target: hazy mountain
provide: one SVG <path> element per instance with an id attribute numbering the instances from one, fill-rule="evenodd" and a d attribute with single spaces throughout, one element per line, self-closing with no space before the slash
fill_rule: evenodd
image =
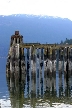
<path id="1" fill-rule="evenodd" d="M 11 15 L 9 16 L 0 16 L 0 45 L 5 45 L 5 44 L 9 45 L 10 41 L 10 38 L 13 33 L 14 35 L 14 31 L 17 30 L 19 30 L 21 35 L 25 36 L 24 37 L 24 42 L 34 42 L 47 43 L 45 42 L 50 43 L 58 43 L 56 42 L 60 43 L 62 41 L 60 40 L 65 40 L 66 38 L 70 38 L 68 39 L 72 38 L 72 21 L 71 21 L 68 19 L 57 18 L 45 16 L 43 17 L 39 16 L 25 15 Z"/>

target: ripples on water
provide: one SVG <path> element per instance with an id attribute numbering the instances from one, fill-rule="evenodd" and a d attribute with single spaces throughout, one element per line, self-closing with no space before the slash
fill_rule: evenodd
<path id="1" fill-rule="evenodd" d="M 1 65 L 0 72 L 0 104 L 1 108 L 72 108 L 72 75 L 70 70 L 69 72 L 70 74 L 67 82 L 66 77 L 66 73 L 65 75 L 63 67 L 61 71 L 58 71 L 58 66 L 57 64 L 56 71 L 55 73 L 52 69 L 52 74 L 48 69 L 45 73 L 47 74 L 44 74 L 44 68 L 41 69 L 41 68 L 38 64 L 36 70 L 36 75 L 32 75 L 31 72 L 31 68 L 27 69 L 27 73 L 28 73 L 23 81 L 20 84 L 18 79 L 13 77 L 9 78 L 10 77 L 6 77 L 5 69 L 6 65 L 6 59 L 0 59 L 0 67 Z"/>

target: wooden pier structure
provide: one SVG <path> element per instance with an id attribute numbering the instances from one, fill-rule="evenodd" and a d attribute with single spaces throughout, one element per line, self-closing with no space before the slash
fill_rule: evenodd
<path id="1" fill-rule="evenodd" d="M 6 72 L 6 76 L 7 84 L 10 96 L 11 105 L 14 107 L 19 106 L 20 108 L 23 107 L 26 102 L 31 102 L 30 105 L 32 105 L 34 108 L 37 104 L 39 105 L 41 99 L 43 98 L 43 102 L 47 100 L 47 104 L 48 103 L 50 99 L 50 104 L 52 104 L 52 100 L 59 102 L 59 97 L 63 96 L 62 97 L 60 101 L 60 103 L 62 99 L 62 102 L 67 100 L 68 103 L 68 98 L 72 93 L 72 73 L 72 45 L 64 44 L 66 45 L 54 44 L 49 44 L 31 43 L 27 43 L 23 42 L 23 36 L 19 34 L 19 31 L 15 31 L 15 34 L 11 36 L 11 38 L 9 50 L 7 57 Z M 68 75 L 69 77 L 69 82 L 68 79 Z M 66 98 L 64 97 L 69 96 Z M 54 100 L 53 99 L 54 97 Z"/>
<path id="2" fill-rule="evenodd" d="M 36 70 L 36 67 L 37 65 L 41 67 L 41 70 L 44 65 L 44 70 L 48 69 L 49 67 L 50 71 L 55 70 L 56 72 L 56 67 L 60 62 L 60 65 L 63 63 L 65 64 L 64 67 L 64 71 L 67 71 L 72 68 L 70 63 L 70 65 L 69 66 L 69 61 L 71 61 L 72 59 L 72 45 L 64 44 L 66 45 L 54 44 L 48 44 L 32 43 L 27 43 L 23 42 L 23 36 L 19 34 L 19 31 L 15 31 L 15 34 L 11 36 L 10 46 L 7 58 L 6 71 L 6 72 L 8 76 L 12 74 L 12 73 L 22 79 L 22 76 L 23 78 L 26 74 L 27 72 L 29 75 L 30 68 L 35 74 Z M 60 66 L 59 66 L 58 71 L 60 67 L 60 70 L 61 68 L 61 66 Z"/>

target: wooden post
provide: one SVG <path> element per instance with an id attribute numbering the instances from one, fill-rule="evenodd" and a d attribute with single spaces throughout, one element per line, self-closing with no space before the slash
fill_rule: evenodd
<path id="1" fill-rule="evenodd" d="M 36 91 L 36 96 L 40 95 L 39 94 L 39 92 L 40 88 L 39 90 L 40 86 L 40 76 L 39 63 L 39 48 L 37 48 L 36 53 L 36 68 L 37 66 L 36 71 L 36 88 L 37 86 Z"/>
<path id="2" fill-rule="evenodd" d="M 27 91 L 29 95 L 29 79 L 30 81 L 29 76 L 29 70 L 30 66 L 29 61 L 29 48 L 27 48 Z"/>
<path id="3" fill-rule="evenodd" d="M 68 71 L 69 67 L 68 58 L 68 46 L 67 49 L 67 60 L 66 71 L 66 80 L 68 83 Z"/>
<path id="4" fill-rule="evenodd" d="M 44 89 L 43 85 L 44 87 L 44 69 L 43 71 L 44 65 L 44 60 L 43 51 L 44 53 L 43 48 L 41 48 L 41 64 L 40 62 L 41 70 L 41 95 L 42 97 L 44 93 L 43 89 Z"/>
<path id="5" fill-rule="evenodd" d="M 59 70 L 58 72 L 59 66 L 59 50 L 57 48 L 57 52 L 56 61 L 56 87 L 57 93 L 57 97 L 59 97 Z"/>

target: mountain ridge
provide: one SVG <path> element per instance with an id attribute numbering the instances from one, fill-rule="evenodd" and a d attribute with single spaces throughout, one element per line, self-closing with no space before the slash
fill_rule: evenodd
<path id="1" fill-rule="evenodd" d="M 62 39 L 63 41 L 67 38 L 69 38 L 69 40 L 72 36 L 72 21 L 66 18 L 62 18 L 58 17 L 56 18 L 48 16 L 43 16 L 45 17 L 38 15 L 39 16 L 31 15 L 24 15 L 18 14 L 20 15 L 14 15 L 4 16 L 0 15 L 0 34 L 1 40 L 0 38 L 0 43 L 3 44 L 5 43 L 6 44 L 10 43 L 10 38 L 13 33 L 14 35 L 15 30 L 19 30 L 21 35 L 25 36 L 24 37 L 24 42 L 34 42 L 47 43 L 45 42 L 50 43 L 60 43 Z"/>
<path id="2" fill-rule="evenodd" d="M 9 16 L 20 17 L 24 16 L 23 17 L 25 16 L 31 18 L 29 17 L 33 18 L 32 17 L 45 18 L 59 18 L 65 20 L 67 19 L 71 21 L 69 18 L 64 18 L 56 16 L 52 16 L 44 15 L 39 15 L 27 14 L 12 14 L 10 15 L 0 15 L 0 16 L 4 17 Z"/>

